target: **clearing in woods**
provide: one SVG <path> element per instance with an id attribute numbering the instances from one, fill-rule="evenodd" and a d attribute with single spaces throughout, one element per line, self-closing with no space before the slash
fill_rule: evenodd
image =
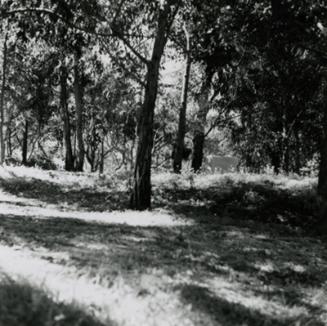
<path id="1" fill-rule="evenodd" d="M 163 174 L 154 176 L 154 210 L 150 212 L 135 212 L 124 210 L 128 205 L 127 184 L 117 177 L 104 179 L 92 174 L 73 174 L 62 172 L 47 172 L 34 169 L 2 168 L 0 174 L 0 326 L 19 325 L 211 325 L 240 325 L 309 326 L 327 324 L 327 261 L 326 246 L 322 240 L 309 234 L 313 221 L 315 180 L 262 175 L 234 174 L 191 176 Z"/>

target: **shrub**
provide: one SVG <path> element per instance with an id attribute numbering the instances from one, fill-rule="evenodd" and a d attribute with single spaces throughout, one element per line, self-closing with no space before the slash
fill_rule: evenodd
<path id="1" fill-rule="evenodd" d="M 37 155 L 33 157 L 28 161 L 28 166 L 33 167 L 38 167 L 45 170 L 57 170 L 58 167 L 57 166 L 52 160 L 47 157 L 46 157 L 43 155 Z"/>

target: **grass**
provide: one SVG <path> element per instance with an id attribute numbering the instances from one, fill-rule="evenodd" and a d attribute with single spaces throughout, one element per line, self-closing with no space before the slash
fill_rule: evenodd
<path id="1" fill-rule="evenodd" d="M 58 303 L 53 300 L 46 291 L 35 287 L 27 282 L 17 282 L 8 277 L 4 276 L 1 278 L 0 291 L 0 325 L 7 326 L 16 326 L 20 325 L 33 326 L 95 326 L 114 325 L 109 319 L 104 323 L 100 322 L 94 315 L 85 313 L 83 309 L 77 305 L 71 304 Z"/>
<path id="2" fill-rule="evenodd" d="M 0 267 L 3 275 L 10 275 L 15 281 L 3 279 L 0 283 L 0 325 L 86 325 L 231 325 L 291 325 L 298 326 L 327 324 L 327 261 L 326 246 L 322 239 L 312 236 L 309 231 L 315 220 L 315 208 L 314 194 L 317 180 L 264 175 L 236 174 L 197 176 L 187 175 L 178 176 L 167 174 L 154 176 L 154 211 L 141 213 L 126 211 L 128 195 L 126 188 L 113 178 L 109 181 L 87 174 L 76 175 L 64 173 L 33 170 L 0 170 Z M 55 321 L 55 316 L 66 316 L 71 323 L 65 324 L 65 319 Z"/>

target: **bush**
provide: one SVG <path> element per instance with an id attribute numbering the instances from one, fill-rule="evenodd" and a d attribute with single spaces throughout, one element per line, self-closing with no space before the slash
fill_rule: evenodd
<path id="1" fill-rule="evenodd" d="M 30 167 L 38 167 L 45 170 L 57 170 L 57 165 L 50 159 L 49 158 L 42 155 L 36 155 L 29 160 L 27 165 Z"/>
<path id="2" fill-rule="evenodd" d="M 5 164 L 8 166 L 18 166 L 20 165 L 20 161 L 17 158 L 13 157 L 8 157 L 6 158 L 5 159 Z"/>

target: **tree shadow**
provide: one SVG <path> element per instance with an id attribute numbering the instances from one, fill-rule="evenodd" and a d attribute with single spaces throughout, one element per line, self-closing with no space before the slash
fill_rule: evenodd
<path id="1" fill-rule="evenodd" d="M 296 306 L 301 307 L 305 307 L 311 316 L 319 316 L 327 312 L 318 304 L 313 304 L 308 302 L 304 299 L 303 294 L 294 287 L 287 286 L 280 288 L 273 288 L 269 290 L 254 290 L 255 295 L 264 297 L 264 299 L 276 301 L 280 300 L 282 297 L 282 302 L 284 306 L 288 306 L 292 307 Z M 308 324 L 311 325 L 313 323 Z"/>
<path id="2" fill-rule="evenodd" d="M 310 189 L 286 189 L 278 187 L 270 182 L 239 182 L 226 178 L 226 180 L 222 180 L 219 184 L 202 189 L 190 188 L 155 188 L 155 193 L 154 200 L 155 206 L 165 205 L 177 213 L 193 219 L 201 223 L 210 223 L 219 222 L 220 217 L 229 218 L 238 221 L 259 221 L 265 223 L 272 223 L 287 226 L 307 229 L 316 222 L 317 204 L 314 191 Z"/>
<path id="3" fill-rule="evenodd" d="M 214 230 L 209 225 L 198 225 L 168 228 L 156 227 L 138 227 L 126 225 L 90 223 L 77 219 L 48 218 L 44 219 L 29 217 L 6 216 L 2 214 L 0 218 L 0 238 L 2 244 L 27 248 L 40 258 L 65 267 L 72 267 L 84 275 L 104 280 L 110 287 L 120 275 L 129 280 L 131 276 L 140 275 L 154 269 L 160 270 L 172 277 L 192 272 L 192 282 L 201 281 L 219 277 L 233 283 L 235 279 L 248 291 L 259 295 L 270 300 L 281 302 L 288 307 L 298 305 L 319 316 L 320 307 L 307 304 L 304 294 L 307 289 L 320 289 L 326 281 L 327 269 L 318 263 L 321 256 L 310 239 L 290 238 L 289 241 L 269 238 L 250 229 L 234 228 L 222 225 Z M 205 304 L 203 309 L 214 310 L 217 303 L 229 311 L 236 310 L 236 317 L 228 314 L 221 320 L 215 315 L 218 321 L 229 325 L 244 318 L 251 324 L 252 320 L 267 318 L 251 312 L 238 305 L 227 303 L 202 289 L 192 288 L 188 295 L 192 300 L 194 292 L 203 295 Z M 310 248 L 315 251 L 315 257 L 310 256 L 301 246 Z M 273 319 L 268 325 L 289 325 L 277 320 L 275 324 Z M 272 269 L 264 269 L 268 261 L 272 265 Z M 297 265 L 305 266 L 305 270 L 297 270 Z M 259 323 L 252 325 L 264 325 Z"/>
<path id="4" fill-rule="evenodd" d="M 176 259 L 186 255 L 188 251 L 188 244 L 181 234 L 179 228 L 140 227 L 118 224 L 107 224 L 92 222 L 86 222 L 78 219 L 62 218 L 50 218 L 42 219 L 35 217 L 19 217 L 0 214 L 0 243 L 11 246 L 22 246 L 34 250 L 41 248 L 47 249 L 48 253 L 42 257 L 58 264 L 72 265 L 82 270 L 89 270 L 93 273 L 97 273 L 107 278 L 122 273 L 128 273 L 132 271 L 143 271 L 148 268 L 163 268 L 169 273 L 175 273 L 191 269 L 193 265 L 192 261 L 187 258 L 181 266 Z M 55 258 L 50 254 L 53 252 L 59 252 L 68 254 L 70 259 Z"/>
<path id="5" fill-rule="evenodd" d="M 199 189 L 191 188 L 165 187 L 153 187 L 153 208 L 166 207 L 178 215 L 202 224 L 220 224 L 222 219 L 246 225 L 249 221 L 267 223 L 287 226 L 293 229 L 297 227 L 308 230 L 316 221 L 317 204 L 315 199 L 314 192 L 307 189 L 297 190 L 279 188 L 271 182 L 237 182 L 229 178 L 221 179 L 219 184 Z M 40 200 L 45 203 L 58 205 L 91 211 L 105 211 L 122 210 L 129 207 L 129 192 L 110 189 L 101 192 L 95 188 L 77 188 L 72 186 L 64 187 L 53 182 L 31 178 L 16 177 L 7 179 L 0 177 L 0 187 L 5 191 L 16 196 Z"/>
<path id="6" fill-rule="evenodd" d="M 150 269 L 159 269 L 171 276 L 190 272 L 196 275 L 194 280 L 207 276 L 211 278 L 218 276 L 228 280 L 235 278 L 250 291 L 257 293 L 264 297 L 283 302 L 288 306 L 297 305 L 306 308 L 313 313 L 319 314 L 318 308 L 307 304 L 303 293 L 309 288 L 319 289 L 326 282 L 327 268 L 323 264 L 327 259 L 322 253 L 324 249 L 315 239 L 304 236 L 304 231 L 298 232 L 295 227 L 309 225 L 307 217 L 305 223 L 297 223 L 298 219 L 303 217 L 299 211 L 310 212 L 310 194 L 304 192 L 294 193 L 274 188 L 273 184 L 244 184 L 240 183 L 201 190 L 165 189 L 159 193 L 155 188 L 154 206 L 161 207 L 163 203 L 176 214 L 196 223 L 192 225 L 174 227 L 136 226 L 87 222 L 79 219 L 54 217 L 42 218 L 35 216 L 26 217 L 0 214 L 0 241 L 7 245 L 23 246 L 35 251 L 39 248 L 47 249 L 41 253 L 41 258 L 57 264 L 74 267 L 82 273 L 114 282 L 117 275 L 140 275 Z M 114 191 L 98 192 L 92 189 L 68 190 L 53 183 L 36 180 L 27 181 L 19 178 L 12 181 L 0 180 L 1 184 L 5 191 L 26 198 L 33 198 L 59 205 L 64 201 L 86 210 L 106 210 L 112 208 L 124 208 L 127 203 L 127 193 L 118 192 L 110 203 L 108 195 L 114 196 Z M 214 315 L 215 320 L 224 325 L 235 325 L 243 318 L 251 325 L 264 325 L 254 321 L 262 321 L 266 316 L 238 305 L 217 298 L 205 288 L 185 289 L 189 301 L 196 301 L 196 295 L 202 296 L 205 303 L 202 310 Z M 288 218 L 284 222 L 277 219 L 278 214 L 286 216 L 285 210 L 291 211 L 296 218 L 293 225 Z M 219 308 L 218 313 L 212 312 L 215 304 L 230 312 L 219 320 L 219 314 L 225 315 Z M 272 319 L 267 325 L 288 325 L 286 322 Z M 295 205 L 295 201 L 301 201 L 299 210 Z"/>
<path id="7" fill-rule="evenodd" d="M 229 326 L 240 325 L 257 326 L 255 325 L 276 326 L 287 326 L 295 324 L 297 320 L 294 318 L 272 317 L 263 313 L 256 309 L 256 307 L 250 308 L 246 307 L 241 304 L 223 299 L 217 296 L 207 288 L 196 285 L 183 285 L 180 290 L 181 296 L 186 303 L 191 304 L 194 310 L 202 312 L 209 315 L 219 325 Z M 310 318 L 310 325 L 323 326 L 324 324 L 315 318 Z M 303 325 L 300 322 L 299 325 Z"/>
<path id="8" fill-rule="evenodd" d="M 8 179 L 0 178 L 0 187 L 6 192 L 21 197 L 40 200 L 45 203 L 52 204 L 61 205 L 64 203 L 68 206 L 72 206 L 78 209 L 102 211 L 108 211 L 126 209 L 128 206 L 128 193 L 124 191 L 99 191 L 93 188 L 87 189 L 75 189 L 71 186 L 66 188 L 55 183 L 37 179 L 28 179 L 21 177 L 14 177 L 16 178 Z"/>
<path id="9" fill-rule="evenodd" d="M 158 227 L 152 226 L 142 227 L 119 224 L 106 224 L 67 218 L 56 218 L 20 217 L 0 214 L 0 238 L 2 243 L 7 245 L 24 246 L 33 250 L 39 247 L 49 250 L 49 256 L 44 258 L 51 260 L 56 259 L 51 256 L 51 252 L 61 252 L 68 253 L 69 257 L 68 261 L 57 259 L 60 264 L 71 264 L 81 269 L 90 268 L 105 274 L 143 270 L 147 268 L 161 268 L 172 274 L 190 270 L 217 275 L 227 275 L 230 271 L 256 277 L 259 281 L 265 284 L 280 287 L 290 284 L 309 287 L 321 285 L 326 280 L 324 270 L 318 263 L 322 253 L 317 250 L 315 257 L 308 255 L 305 249 L 306 245 L 313 248 L 314 244 L 311 239 L 293 238 L 289 241 L 281 241 L 254 231 L 248 228 L 233 228 L 229 226 L 221 225 L 217 228 L 213 228 L 209 225 L 201 226 L 197 225 L 178 227 Z M 267 262 L 273 266 L 270 270 L 264 270 Z M 296 271 L 296 266 L 305 266 L 305 270 Z M 293 270 L 289 264 L 294 264 Z"/>
<path id="10" fill-rule="evenodd" d="M 46 291 L 35 287 L 26 282 L 22 283 L 15 282 L 6 276 L 0 277 L 0 325 L 9 326 L 42 326 L 46 325 L 67 326 L 113 326 L 114 324 L 111 320 L 107 319 L 104 323 L 99 320 L 90 312 L 86 312 L 84 308 L 80 307 L 75 304 L 68 304 L 53 301 Z"/>

